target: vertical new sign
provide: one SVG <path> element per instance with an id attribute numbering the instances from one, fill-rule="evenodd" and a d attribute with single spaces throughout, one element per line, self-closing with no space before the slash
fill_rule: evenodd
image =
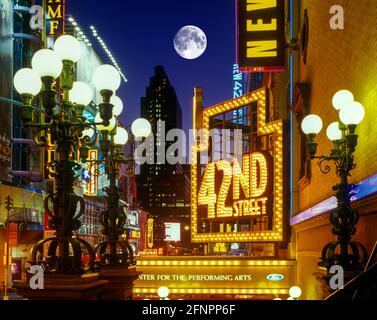
<path id="1" fill-rule="evenodd" d="M 284 0 L 237 0 L 238 23 L 238 37 L 237 54 L 240 71 L 247 72 L 276 72 L 283 71 L 285 66 L 285 13 Z"/>

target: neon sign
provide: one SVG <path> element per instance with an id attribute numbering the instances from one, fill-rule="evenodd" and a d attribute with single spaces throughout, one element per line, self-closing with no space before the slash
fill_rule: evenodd
<path id="1" fill-rule="evenodd" d="M 97 172 L 98 164 L 94 161 L 98 160 L 98 151 L 96 150 L 89 150 L 88 161 L 88 166 L 87 175 L 89 178 L 89 180 L 86 185 L 86 189 L 84 193 L 85 195 L 90 196 L 97 196 L 98 192 L 98 176 Z"/>
<path id="2" fill-rule="evenodd" d="M 238 62 L 240 66 L 240 70 L 246 72 L 278 72 L 284 70 L 285 62 L 285 9 L 283 0 L 238 0 Z"/>
<path id="3" fill-rule="evenodd" d="M 198 205 L 208 205 L 208 218 L 235 217 L 259 215 L 267 215 L 267 204 L 271 198 L 267 193 L 272 175 L 269 168 L 269 157 L 265 154 L 258 152 L 243 156 L 242 170 L 237 159 L 233 160 L 232 164 L 221 159 L 217 164 L 211 163 L 207 166 L 198 196 Z M 219 194 L 215 195 L 215 170 L 224 172 Z M 227 207 L 224 203 L 232 190 L 233 198 L 233 207 Z M 241 199 L 241 189 L 245 199 Z"/>
<path id="4" fill-rule="evenodd" d="M 46 4 L 46 23 L 47 35 L 48 37 L 52 37 L 58 35 L 64 34 L 64 30 L 65 8 L 65 0 L 48 0 Z"/>
<path id="5" fill-rule="evenodd" d="M 208 163 L 202 177 L 199 169 L 201 165 L 194 163 L 191 167 L 191 183 L 192 241 L 198 243 L 222 242 L 226 243 L 241 242 L 268 242 L 283 241 L 283 201 L 284 195 L 283 172 L 283 119 L 272 122 L 267 122 L 266 107 L 266 89 L 263 88 L 232 100 L 204 109 L 202 127 L 208 133 L 210 129 L 211 119 L 217 115 L 229 112 L 246 105 L 257 103 L 257 136 L 262 137 L 268 137 L 272 148 L 268 151 L 258 151 L 243 155 L 241 164 L 236 158 L 229 162 L 225 160 Z M 268 227 L 264 230 L 255 230 L 238 227 L 232 231 L 227 227 L 233 224 L 238 224 L 237 219 L 248 219 L 254 217 L 266 217 L 270 222 Z M 210 145 L 209 134 L 205 134 L 204 139 L 192 147 L 192 159 L 197 159 L 200 152 L 208 150 Z M 226 224 L 225 232 L 219 227 L 205 229 L 205 225 L 220 221 Z"/>

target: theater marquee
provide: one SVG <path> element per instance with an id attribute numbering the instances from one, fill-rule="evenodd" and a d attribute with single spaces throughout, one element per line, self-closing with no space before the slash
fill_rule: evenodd
<path id="1" fill-rule="evenodd" d="M 192 215 L 192 241 L 198 243 L 229 242 L 276 242 L 283 241 L 283 212 L 284 208 L 283 161 L 283 120 L 267 122 L 267 114 L 266 89 L 261 89 L 243 96 L 203 110 L 203 120 L 202 125 L 206 132 L 225 123 L 226 128 L 243 129 L 243 143 L 244 149 L 241 164 L 238 159 L 213 161 L 202 165 L 198 159 L 198 155 L 205 150 L 211 152 L 209 135 L 192 148 L 193 159 L 197 159 L 191 167 L 191 181 L 192 197 L 191 201 Z M 232 118 L 235 114 L 238 118 Z"/>

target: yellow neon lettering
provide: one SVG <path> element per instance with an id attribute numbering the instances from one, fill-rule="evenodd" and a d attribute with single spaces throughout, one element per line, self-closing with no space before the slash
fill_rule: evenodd
<path id="1" fill-rule="evenodd" d="M 268 176 L 268 172 L 267 161 L 265 157 L 262 153 L 253 153 L 251 156 L 251 197 L 259 197 L 265 193 L 267 188 Z M 257 184 L 259 180 L 259 185 Z"/>
<path id="2" fill-rule="evenodd" d="M 62 5 L 59 5 L 56 9 L 54 13 L 52 6 L 51 8 L 49 5 L 48 10 L 48 14 L 47 12 L 48 19 L 55 18 L 62 18 Z"/>
<path id="3" fill-rule="evenodd" d="M 238 162 L 237 159 L 234 160 L 233 165 L 233 199 L 237 201 L 240 197 L 240 184 L 241 186 L 246 198 L 249 198 L 250 194 L 250 157 L 249 155 L 245 155 L 244 157 L 243 155 L 243 168 L 242 172 Z"/>
<path id="4" fill-rule="evenodd" d="M 276 0 L 247 0 L 247 11 L 255 11 L 264 9 L 273 8 L 277 6 L 277 4 Z M 282 0 L 278 0 L 280 1 Z"/>
<path id="5" fill-rule="evenodd" d="M 49 35 L 54 35 L 56 30 L 57 30 L 59 25 L 59 21 L 50 21 L 50 31 Z"/>
<path id="6" fill-rule="evenodd" d="M 217 169 L 223 171 L 223 180 L 220 189 L 218 197 L 217 208 L 217 217 L 229 217 L 233 215 L 233 212 L 232 207 L 225 207 L 225 202 L 228 194 L 232 179 L 232 168 L 229 162 L 222 160 L 217 163 Z"/>
<path id="7" fill-rule="evenodd" d="M 276 57 L 277 55 L 277 42 L 276 40 L 273 40 L 269 41 L 248 41 L 247 44 L 247 58 L 252 58 L 271 57 Z M 273 50 L 275 51 L 270 51 Z"/>
<path id="8" fill-rule="evenodd" d="M 209 163 L 204 174 L 203 180 L 198 196 L 198 204 L 201 205 L 208 205 L 208 218 L 215 218 L 215 206 L 216 202 L 215 185 L 215 164 L 213 163 Z"/>
<path id="9" fill-rule="evenodd" d="M 273 31 L 277 30 L 277 19 L 273 19 L 272 18 L 271 23 L 264 23 L 262 19 L 258 19 L 256 24 L 254 24 L 252 20 L 247 20 L 247 31 L 249 32 L 268 31 Z"/>

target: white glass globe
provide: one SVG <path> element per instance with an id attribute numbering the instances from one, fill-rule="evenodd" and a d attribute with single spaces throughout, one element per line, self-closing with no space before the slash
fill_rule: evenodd
<path id="1" fill-rule="evenodd" d="M 42 83 L 39 75 L 35 70 L 28 68 L 24 68 L 17 71 L 14 77 L 14 86 L 17 92 L 22 95 L 23 94 L 28 94 L 33 96 L 37 95 L 40 91 L 42 87 Z"/>
<path id="2" fill-rule="evenodd" d="M 94 136 L 95 132 L 93 128 L 88 128 L 90 129 L 85 129 L 82 133 L 82 137 L 87 137 L 92 138 Z"/>
<path id="3" fill-rule="evenodd" d="M 297 286 L 294 286 L 289 289 L 289 293 L 290 297 L 295 298 L 293 299 L 297 299 L 301 296 L 302 292 L 301 289 Z"/>
<path id="4" fill-rule="evenodd" d="M 46 77 L 44 76 L 52 77 L 55 79 L 59 77 L 62 71 L 63 67 L 62 61 L 59 56 L 53 50 L 47 49 L 41 49 L 35 53 L 32 59 L 32 68 L 38 73 L 40 77 Z"/>
<path id="5" fill-rule="evenodd" d="M 327 138 L 328 136 L 329 140 L 334 141 L 341 140 L 342 138 L 342 132 L 339 128 L 339 124 L 338 122 L 334 122 L 330 124 L 327 129 Z"/>
<path id="6" fill-rule="evenodd" d="M 316 115 L 312 114 L 307 116 L 303 119 L 301 126 L 304 133 L 308 135 L 309 134 L 317 134 L 322 130 L 323 124 L 323 123 L 320 117 Z"/>
<path id="7" fill-rule="evenodd" d="M 119 72 L 116 68 L 111 65 L 100 65 L 95 71 L 93 75 L 93 79 L 94 83 L 95 86 L 98 91 L 107 90 L 114 92 L 120 87 L 121 81 L 121 77 Z"/>
<path id="8" fill-rule="evenodd" d="M 170 291 L 169 290 L 167 287 L 161 286 L 163 287 L 159 287 L 157 292 L 159 297 L 162 298 L 167 298 L 169 294 Z"/>
<path id="9" fill-rule="evenodd" d="M 101 124 L 97 125 L 97 129 L 100 131 L 101 131 L 105 130 L 110 131 L 114 129 L 116 125 L 116 120 L 114 117 L 110 120 L 110 124 L 107 126 L 105 126 Z M 99 113 L 98 113 L 95 118 L 95 123 L 99 123 L 103 122 L 102 118 L 101 118 Z"/>
<path id="10" fill-rule="evenodd" d="M 138 138 L 141 137 L 148 137 L 151 133 L 152 130 L 151 125 L 146 119 L 140 118 L 133 122 L 131 129 L 134 136 Z"/>
<path id="11" fill-rule="evenodd" d="M 341 121 L 346 125 L 357 125 L 361 123 L 364 118 L 365 114 L 365 111 L 363 106 L 360 102 L 353 101 L 343 106 L 340 110 L 339 116 Z"/>
<path id="12" fill-rule="evenodd" d="M 113 111 L 113 115 L 115 116 L 119 116 L 122 113 L 123 109 L 123 103 L 121 99 L 117 96 L 113 95 L 110 100 L 110 103 L 114 105 Z"/>
<path id="13" fill-rule="evenodd" d="M 342 107 L 343 106 L 348 103 L 354 101 L 354 97 L 352 93 L 350 91 L 346 90 L 339 90 L 333 97 L 332 102 L 333 106 L 336 110 L 340 110 Z"/>
<path id="14" fill-rule="evenodd" d="M 127 142 L 129 137 L 127 132 L 126 129 L 125 129 L 121 127 L 117 127 L 117 132 L 115 136 L 114 137 L 114 143 L 117 145 L 125 145 Z"/>
<path id="15" fill-rule="evenodd" d="M 79 41 L 74 37 L 70 35 L 61 35 L 55 42 L 54 47 L 54 51 L 59 55 L 61 60 L 66 60 L 75 63 L 80 59 L 81 55 L 81 46 Z"/>
<path id="16" fill-rule="evenodd" d="M 92 100 L 93 95 L 89 85 L 84 82 L 78 81 L 77 81 L 73 83 L 73 86 L 69 93 L 70 101 L 79 105 L 81 105 L 85 106 L 89 105 Z"/>

